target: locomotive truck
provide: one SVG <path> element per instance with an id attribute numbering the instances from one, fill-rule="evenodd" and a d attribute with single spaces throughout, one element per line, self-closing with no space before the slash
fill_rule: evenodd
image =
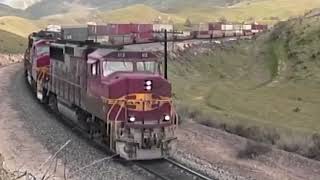
<path id="1" fill-rule="evenodd" d="M 26 77 L 30 80 L 28 70 L 30 66 L 35 68 L 35 78 L 31 78 L 33 88 L 39 100 L 55 111 L 67 117 L 88 133 L 91 137 L 107 144 L 110 150 L 128 160 L 135 160 L 158 159 L 168 156 L 174 147 L 176 137 L 175 132 L 178 122 L 171 96 L 171 84 L 163 75 L 166 70 L 162 60 L 155 53 L 148 51 L 133 51 L 127 48 L 118 49 L 120 47 L 104 46 L 90 41 L 82 42 L 60 40 L 53 42 L 48 42 L 48 52 L 49 62 L 43 63 L 41 58 L 35 58 L 31 61 L 26 59 Z M 33 43 L 35 47 L 43 43 L 43 39 Z"/>

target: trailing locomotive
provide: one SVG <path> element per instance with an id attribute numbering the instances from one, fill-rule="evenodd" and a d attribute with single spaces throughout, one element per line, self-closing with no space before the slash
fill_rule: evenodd
<path id="1" fill-rule="evenodd" d="M 32 87 L 34 88 L 41 87 L 42 85 L 36 83 L 42 83 L 44 78 L 46 80 L 49 69 L 50 62 L 49 51 L 50 42 L 60 38 L 61 34 L 57 32 L 47 31 L 38 31 L 40 32 L 35 32 L 29 35 L 28 40 L 28 46 L 25 52 L 24 57 L 25 62 L 24 60 L 25 73 L 27 80 Z M 42 96 L 41 89 L 38 89 L 37 92 L 37 96 Z"/>
<path id="2" fill-rule="evenodd" d="M 176 114 L 171 97 L 171 85 L 167 79 L 163 76 L 165 70 L 161 59 L 152 52 L 144 51 L 132 51 L 126 48 L 119 49 L 115 47 L 103 46 L 89 41 L 85 42 L 56 41 L 50 43 L 49 54 L 50 58 L 49 67 L 47 63 L 42 67 L 48 67 L 47 72 L 37 71 L 37 77 L 34 81 L 33 88 L 37 93 L 37 98 L 42 102 L 49 105 L 52 109 L 66 116 L 77 123 L 79 127 L 87 131 L 91 137 L 102 141 L 108 145 L 111 150 L 127 160 L 135 160 L 158 159 L 168 156 L 173 148 L 176 137 L 175 132 L 178 123 Z M 40 64 L 41 58 L 35 61 L 31 61 L 32 64 Z M 42 43 L 42 39 L 34 44 Z"/>

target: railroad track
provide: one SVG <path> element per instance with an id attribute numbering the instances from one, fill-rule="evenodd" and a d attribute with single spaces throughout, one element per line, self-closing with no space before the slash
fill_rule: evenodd
<path id="1" fill-rule="evenodd" d="M 162 180 L 214 180 L 214 179 L 197 172 L 173 160 L 168 158 L 163 159 L 159 160 L 145 161 L 135 162 L 136 165 L 152 174 L 153 175 Z"/>

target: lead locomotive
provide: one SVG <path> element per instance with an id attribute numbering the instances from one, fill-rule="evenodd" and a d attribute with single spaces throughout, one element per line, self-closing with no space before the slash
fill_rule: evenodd
<path id="1" fill-rule="evenodd" d="M 84 42 L 61 41 L 43 37 L 32 42 L 25 54 L 25 71 L 26 77 L 36 93 L 39 100 L 43 103 L 47 104 L 54 110 L 68 117 L 68 119 L 76 122 L 78 126 L 87 131 L 91 137 L 102 141 L 108 145 L 111 150 L 127 160 L 135 160 L 158 159 L 168 156 L 173 149 L 176 137 L 175 132 L 178 122 L 171 95 L 171 85 L 163 75 L 164 71 L 162 60 L 153 52 L 143 51 L 136 51 L 125 48 L 103 46 L 89 41 Z"/>

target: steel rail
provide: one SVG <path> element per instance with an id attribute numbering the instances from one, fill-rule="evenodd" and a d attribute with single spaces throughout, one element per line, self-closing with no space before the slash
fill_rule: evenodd
<path id="1" fill-rule="evenodd" d="M 209 177 L 202 174 L 191 169 L 186 166 L 181 164 L 176 161 L 173 160 L 169 158 L 165 158 L 165 160 L 169 162 L 177 167 L 178 167 L 186 171 L 191 174 L 196 175 L 194 176 L 201 178 L 199 179 L 208 180 L 212 180 L 212 178 L 209 178 Z"/>
<path id="2" fill-rule="evenodd" d="M 212 178 L 195 171 L 173 160 L 168 158 L 163 158 L 165 159 L 157 160 L 145 161 L 135 162 L 134 164 L 141 168 L 145 170 L 156 177 L 163 180 L 193 180 L 216 180 Z"/>

